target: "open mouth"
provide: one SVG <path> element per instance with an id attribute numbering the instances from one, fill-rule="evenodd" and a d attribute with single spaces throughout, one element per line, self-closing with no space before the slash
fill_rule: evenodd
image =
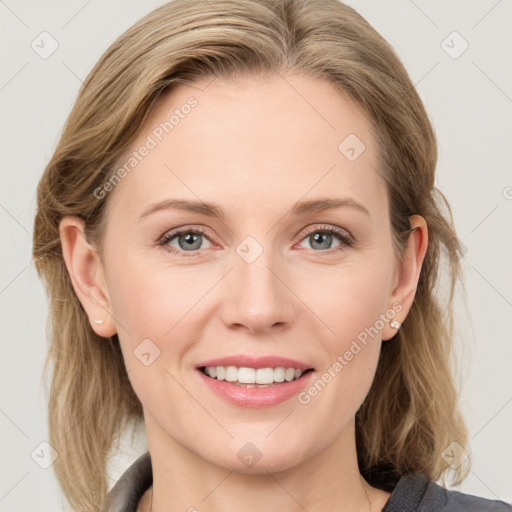
<path id="1" fill-rule="evenodd" d="M 257 369 L 248 367 L 224 366 L 203 366 L 198 369 L 208 377 L 215 380 L 228 382 L 236 386 L 249 387 L 264 388 L 277 385 L 284 384 L 298 380 L 308 373 L 314 370 L 312 367 L 305 370 L 290 367 L 262 368 Z"/>

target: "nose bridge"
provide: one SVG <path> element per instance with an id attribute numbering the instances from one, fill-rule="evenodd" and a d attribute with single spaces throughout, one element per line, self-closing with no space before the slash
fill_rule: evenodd
<path id="1" fill-rule="evenodd" d="M 236 254 L 233 254 L 233 270 L 230 274 L 227 293 L 228 297 L 225 303 L 225 319 L 227 323 L 243 325 L 252 331 L 263 331 L 277 324 L 282 325 L 290 323 L 294 315 L 293 295 L 285 284 L 286 280 L 285 275 L 281 276 L 282 270 L 279 259 L 279 254 L 272 250 L 271 244 L 256 240 L 254 237 L 247 237 L 236 248 Z"/>

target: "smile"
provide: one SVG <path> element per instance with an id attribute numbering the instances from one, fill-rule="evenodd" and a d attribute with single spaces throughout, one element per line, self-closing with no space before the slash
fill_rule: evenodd
<path id="1" fill-rule="evenodd" d="M 267 387 L 270 385 L 298 380 L 302 375 L 312 370 L 311 368 L 306 370 L 290 367 L 280 367 L 274 368 L 270 367 L 264 368 L 259 368 L 228 366 L 207 366 L 199 368 L 203 373 L 209 377 L 216 380 L 229 382 L 239 386 L 250 387 Z"/>
<path id="2" fill-rule="evenodd" d="M 220 358 L 205 360 L 196 365 L 195 370 L 201 381 L 205 386 L 205 391 L 212 394 L 233 405 L 246 408 L 259 408 L 275 406 L 298 395 L 312 380 L 315 374 L 314 368 L 305 362 L 287 357 L 275 355 L 260 356 L 243 354 L 238 354 Z"/>

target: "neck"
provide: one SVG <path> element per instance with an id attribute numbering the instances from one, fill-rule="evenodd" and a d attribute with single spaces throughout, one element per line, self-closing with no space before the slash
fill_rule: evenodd
<path id="1" fill-rule="evenodd" d="M 298 511 L 319 512 L 327 510 L 350 512 L 366 512 L 381 509 L 390 494 L 369 487 L 359 473 L 355 445 L 354 424 L 350 425 L 335 442 L 311 457 L 289 468 L 276 471 L 262 468 L 256 472 L 244 473 L 220 467 L 202 458 L 174 441 L 146 417 L 146 427 L 153 472 L 153 486 L 141 502 L 139 510 L 155 512 L 199 511 L 204 512 L 233 512 L 244 511 L 293 512 Z"/>

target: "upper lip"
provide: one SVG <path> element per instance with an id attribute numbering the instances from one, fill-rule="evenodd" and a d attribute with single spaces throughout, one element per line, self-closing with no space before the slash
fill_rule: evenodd
<path id="1" fill-rule="evenodd" d="M 266 356 L 234 355 L 227 357 L 212 359 L 200 363 L 195 367 L 200 368 L 211 366 L 228 366 L 245 367 L 257 369 L 264 368 L 275 368 L 279 367 L 300 369 L 303 370 L 312 369 L 312 366 L 286 357 L 270 355 Z"/>

